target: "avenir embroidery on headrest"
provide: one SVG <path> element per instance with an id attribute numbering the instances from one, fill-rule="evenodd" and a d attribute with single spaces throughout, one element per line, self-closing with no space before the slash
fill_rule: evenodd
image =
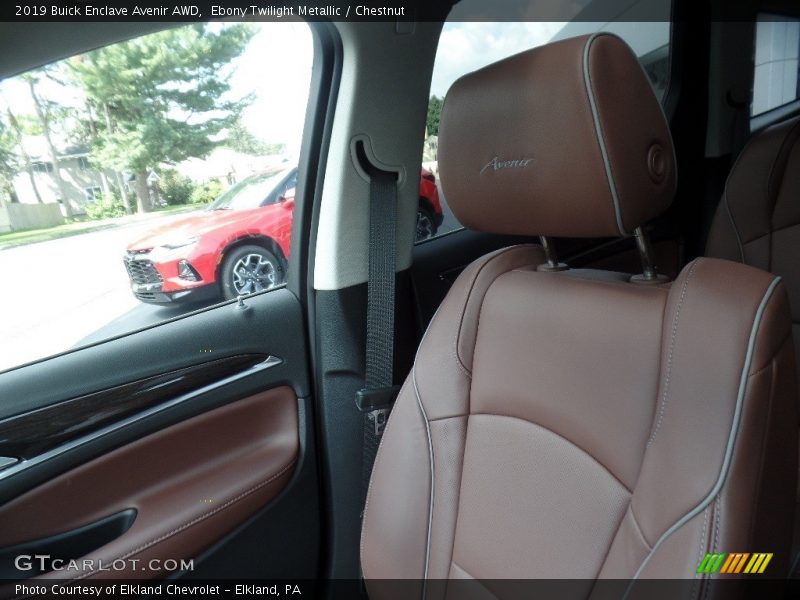
<path id="1" fill-rule="evenodd" d="M 479 174 L 483 174 L 486 170 L 490 168 L 494 171 L 510 168 L 524 168 L 534 161 L 530 158 L 509 160 L 500 160 L 498 156 L 494 156 L 481 170 Z"/>

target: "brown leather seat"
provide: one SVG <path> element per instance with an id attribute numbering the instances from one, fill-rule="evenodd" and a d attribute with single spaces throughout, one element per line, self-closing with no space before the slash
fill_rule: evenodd
<path id="1" fill-rule="evenodd" d="M 540 245 L 510 247 L 479 259 L 460 275 L 432 321 L 388 423 L 375 463 L 364 517 L 361 554 L 363 572 L 372 598 L 386 595 L 377 580 L 475 578 L 498 597 L 497 578 L 575 578 L 585 598 L 595 578 L 693 578 L 706 552 L 773 552 L 768 574 L 779 575 L 787 570 L 796 468 L 784 448 L 797 444 L 794 361 L 789 306 L 784 283 L 767 272 L 730 261 L 702 258 L 687 265 L 672 286 L 635 283 L 616 274 L 582 270 L 546 271 Z M 440 173 L 447 200 L 462 224 L 490 232 L 561 236 L 628 235 L 671 203 L 676 183 L 674 155 L 666 120 L 634 55 L 621 39 L 602 34 L 559 42 L 514 56 L 460 79 L 447 95 L 440 128 Z M 413 582 L 415 593 L 440 598 L 450 588 Z M 706 582 L 697 579 L 696 592 L 706 592 Z"/>
<path id="2" fill-rule="evenodd" d="M 712 224 L 705 255 L 744 263 L 769 271 L 781 277 L 788 291 L 792 314 L 794 338 L 800 337 L 800 116 L 773 126 L 753 137 L 742 151 L 731 172 Z M 800 352 L 796 357 L 800 361 Z"/>
<path id="3" fill-rule="evenodd" d="M 706 250 L 707 255 L 744 263 L 769 271 L 781 277 L 788 291 L 791 310 L 793 335 L 796 345 L 800 335 L 800 116 L 770 127 L 752 138 L 740 154 L 730 174 L 710 230 Z M 793 547 L 793 576 L 798 576 L 800 567 L 800 520 L 796 520 Z M 800 353 L 796 353 L 796 372 L 800 382 Z M 800 488 L 797 492 L 797 505 L 800 506 Z"/>

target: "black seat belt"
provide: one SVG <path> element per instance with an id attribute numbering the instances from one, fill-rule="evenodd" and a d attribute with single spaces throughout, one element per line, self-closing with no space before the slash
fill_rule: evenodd
<path id="1" fill-rule="evenodd" d="M 367 297 L 366 352 L 365 387 L 356 393 L 356 405 L 364 414 L 362 466 L 362 495 L 365 499 L 374 461 L 386 421 L 400 386 L 393 385 L 393 368 L 395 289 L 397 187 L 397 174 L 375 168 L 366 158 L 363 148 L 359 143 L 358 153 L 363 167 L 369 167 L 370 186 L 369 233 L 369 257 Z"/>

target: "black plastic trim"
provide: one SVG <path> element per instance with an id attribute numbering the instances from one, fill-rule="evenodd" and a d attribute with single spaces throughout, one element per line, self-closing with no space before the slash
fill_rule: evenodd
<path id="1" fill-rule="evenodd" d="M 132 525 L 138 513 L 132 507 L 75 529 L 51 536 L 0 548 L 0 580 L 22 580 L 63 567 L 71 560 L 75 560 L 87 555 L 124 534 Z M 17 558 L 21 556 L 31 569 L 18 569 L 16 565 Z"/>

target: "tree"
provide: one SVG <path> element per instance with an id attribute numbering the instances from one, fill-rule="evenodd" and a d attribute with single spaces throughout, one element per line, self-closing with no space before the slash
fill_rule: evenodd
<path id="1" fill-rule="evenodd" d="M 11 128 L 4 120 L 0 119 L 0 207 L 7 199 L 12 202 L 18 201 L 16 195 L 13 185 L 13 180 L 18 168 L 18 161 L 16 153 L 16 139 Z"/>
<path id="2" fill-rule="evenodd" d="M 24 166 L 26 171 L 33 191 L 38 203 L 43 203 L 43 201 L 37 185 L 35 175 L 34 175 L 32 162 L 24 144 L 22 127 L 19 122 L 16 116 L 8 105 L 6 107 L 6 116 L 12 132 L 14 141 L 18 150 L 22 157 Z"/>
<path id="3" fill-rule="evenodd" d="M 224 68 L 242 53 L 254 32 L 248 24 L 240 23 L 222 27 L 205 23 L 164 31 L 100 49 L 70 60 L 68 64 L 73 80 L 80 86 L 96 114 L 103 117 L 97 124 L 97 135 L 92 150 L 92 160 L 102 167 L 134 173 L 138 208 L 141 213 L 150 209 L 147 172 L 163 163 L 175 163 L 190 157 L 206 157 L 221 141 L 220 134 L 233 125 L 251 98 L 234 100 L 224 99 L 230 91 L 230 69 Z"/>
<path id="4" fill-rule="evenodd" d="M 428 136 L 438 136 L 440 119 L 443 103 L 443 99 L 434 95 L 429 98 L 426 123 L 427 133 Z"/>
<path id="5" fill-rule="evenodd" d="M 43 98 L 37 91 L 37 86 L 41 72 L 34 71 L 21 76 L 27 83 L 42 133 L 45 139 L 50 159 L 53 166 L 53 174 L 65 212 L 67 218 L 71 218 L 73 214 L 67 186 L 62 177 L 58 153 L 53 141 L 53 123 L 58 118 L 56 114 L 63 115 L 63 108 L 54 103 Z"/>
<path id="6" fill-rule="evenodd" d="M 226 146 L 238 152 L 254 156 L 266 156 L 280 154 L 285 151 L 285 144 L 279 143 L 267 143 L 259 139 L 246 128 L 239 118 L 228 128 L 228 134 L 225 143 Z"/>

